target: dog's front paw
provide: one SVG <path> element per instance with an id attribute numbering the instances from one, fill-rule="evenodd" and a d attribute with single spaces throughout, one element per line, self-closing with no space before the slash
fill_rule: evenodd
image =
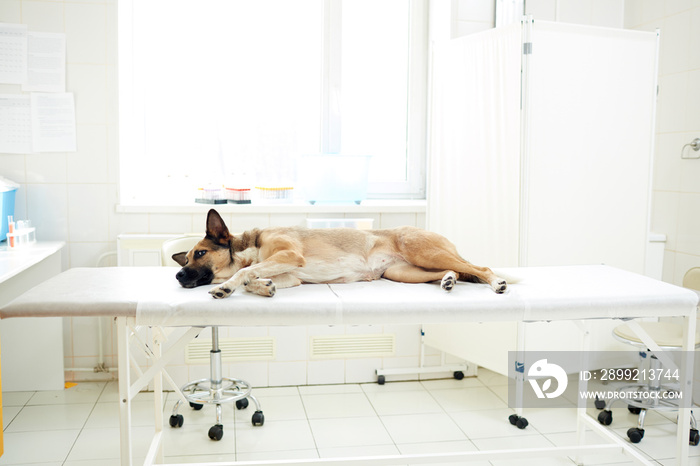
<path id="1" fill-rule="evenodd" d="M 225 285 L 227 284 L 223 284 L 213 288 L 208 292 L 216 299 L 222 299 L 227 297 L 231 295 L 234 291 L 232 287 Z"/>
<path id="2" fill-rule="evenodd" d="M 276 287 L 274 283 L 271 279 L 256 279 L 252 281 L 245 284 L 245 289 L 250 292 L 263 296 L 270 297 L 274 296 L 276 292 Z"/>
<path id="3" fill-rule="evenodd" d="M 263 282 L 264 287 L 263 290 L 262 294 L 269 297 L 273 297 L 275 295 L 276 291 L 276 287 L 272 280 L 268 279 L 264 279 L 260 281 Z"/>

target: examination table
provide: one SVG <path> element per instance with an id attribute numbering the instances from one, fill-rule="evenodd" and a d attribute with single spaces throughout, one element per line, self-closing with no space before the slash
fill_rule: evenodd
<path id="1" fill-rule="evenodd" d="M 611 267 L 586 266 L 512 268 L 503 272 L 520 279 L 504 294 L 496 294 L 486 285 L 460 282 L 450 294 L 434 284 L 404 284 L 385 280 L 335 285 L 309 285 L 279 290 L 272 299 L 238 291 L 228 299 L 215 300 L 208 293 L 209 285 L 193 289 L 182 289 L 174 278 L 175 268 L 73 268 L 39 285 L 0 309 L 0 317 L 110 316 L 117 320 L 121 439 L 121 465 L 132 465 L 131 399 L 152 380 L 155 391 L 155 430 L 145 465 L 162 461 L 163 412 L 162 396 L 163 380 L 175 385 L 163 369 L 171 355 L 179 351 L 206 326 L 260 326 L 375 324 L 410 324 L 505 321 L 527 322 L 561 320 L 581 321 L 585 339 L 585 321 L 591 319 L 608 318 L 627 319 L 647 317 L 680 316 L 685 319 L 684 357 L 681 364 L 681 389 L 688 397 L 692 391 L 693 350 L 698 295 L 692 291 Z M 601 452 L 622 450 L 640 464 L 651 464 L 630 443 L 598 424 L 579 407 L 577 445 L 565 447 L 352 458 L 293 460 L 292 464 L 408 464 L 573 455 L 593 449 Z M 135 331 L 139 326 L 162 327 L 191 327 L 164 352 L 161 348 L 163 332 L 153 331 L 153 342 L 141 342 Z M 679 464 L 688 464 L 690 408 L 679 410 L 676 456 Z M 152 358 L 152 365 L 143 373 L 135 367 L 135 381 L 129 368 L 133 360 L 131 343 Z M 611 439 L 609 444 L 584 445 L 584 433 L 587 427 Z M 271 461 L 253 464 L 279 464 L 285 462 Z"/>

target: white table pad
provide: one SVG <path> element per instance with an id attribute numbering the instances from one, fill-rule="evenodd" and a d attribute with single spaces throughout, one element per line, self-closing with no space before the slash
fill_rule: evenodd
<path id="1" fill-rule="evenodd" d="M 307 285 L 279 290 L 273 298 L 262 297 L 239 290 L 229 298 L 217 301 L 208 294 L 209 286 L 187 289 L 180 287 L 174 276 L 178 269 L 165 267 L 143 268 L 79 268 L 71 269 L 36 287 L 1 309 L 0 318 L 38 316 L 135 316 L 137 324 L 175 326 L 198 325 L 271 325 L 437 323 L 476 321 L 531 321 L 606 318 L 652 317 L 667 315 L 688 315 L 696 310 L 699 295 L 689 290 L 607 266 L 580 266 L 515 268 L 503 271 L 520 279 L 504 294 L 496 294 L 487 285 L 460 282 L 451 293 L 446 293 L 436 284 L 404 284 L 385 280 L 335 285 Z"/>

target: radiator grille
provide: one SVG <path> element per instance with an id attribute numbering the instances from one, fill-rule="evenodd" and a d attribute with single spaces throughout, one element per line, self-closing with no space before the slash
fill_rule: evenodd
<path id="1" fill-rule="evenodd" d="M 338 359 L 368 357 L 384 357 L 393 356 L 395 352 L 395 334 L 367 334 L 365 335 L 349 335 L 311 336 L 311 357 L 316 359 L 329 358 Z"/>
<path id="2" fill-rule="evenodd" d="M 249 361 L 258 361 L 271 360 L 275 359 L 276 351 L 275 339 L 272 337 L 256 337 L 254 338 L 225 338 L 219 339 L 219 349 L 221 350 L 223 362 Z M 187 364 L 197 364 L 208 363 L 210 359 L 211 340 L 202 340 L 196 339 L 189 343 L 185 350 L 185 359 Z"/>

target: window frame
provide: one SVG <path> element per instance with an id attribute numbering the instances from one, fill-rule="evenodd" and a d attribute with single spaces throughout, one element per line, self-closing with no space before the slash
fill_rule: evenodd
<path id="1" fill-rule="evenodd" d="M 425 199 L 426 188 L 428 81 L 428 0 L 408 0 L 410 4 L 409 23 L 409 41 L 407 115 L 407 150 L 406 181 L 369 182 L 367 199 Z M 119 0 L 118 5 L 118 59 L 119 150 L 120 161 L 119 186 L 125 181 L 123 175 L 124 166 L 122 152 L 144 146 L 143 118 L 137 117 L 144 114 L 143 108 L 138 109 L 138 102 L 145 102 L 137 93 L 138 86 L 134 85 L 134 65 L 131 51 L 135 47 L 133 5 L 136 0 Z M 321 140 L 319 146 L 321 153 L 339 153 L 341 136 L 341 115 L 336 111 L 342 91 L 341 74 L 342 52 L 342 0 L 324 0 L 324 25 L 321 103 Z M 125 205 L 134 204 L 125 199 L 120 188 L 120 203 Z M 150 199 L 138 199 L 135 203 L 154 204 Z"/>

